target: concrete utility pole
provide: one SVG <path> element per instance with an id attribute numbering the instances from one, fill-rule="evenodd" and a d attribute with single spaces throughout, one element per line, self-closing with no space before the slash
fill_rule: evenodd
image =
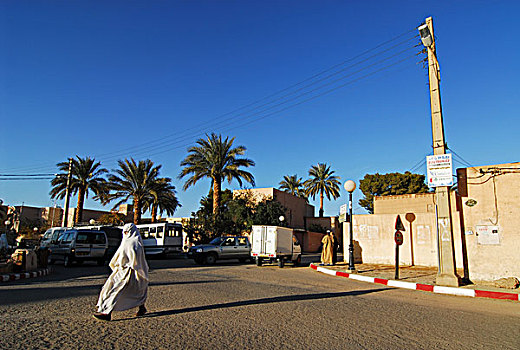
<path id="1" fill-rule="evenodd" d="M 453 233 L 451 221 L 450 199 L 448 186 L 436 187 L 435 194 L 437 209 L 437 234 L 439 263 L 438 274 L 436 280 L 437 284 L 449 286 L 458 286 L 460 282 L 460 278 L 456 272 L 453 238 Z M 433 151 L 434 155 L 446 154 L 446 146 L 444 134 L 442 111 L 440 93 L 440 70 L 436 52 L 432 16 L 426 19 L 425 24 L 419 27 L 422 41 L 428 52 L 428 64 L 430 95 L 432 126 Z"/>
<path id="2" fill-rule="evenodd" d="M 62 226 L 64 227 L 68 227 L 68 214 L 70 195 L 70 189 L 72 173 L 71 174 L 72 166 L 72 158 L 69 158 L 69 163 L 67 179 L 66 190 L 65 201 L 64 208 L 63 221 Z"/>

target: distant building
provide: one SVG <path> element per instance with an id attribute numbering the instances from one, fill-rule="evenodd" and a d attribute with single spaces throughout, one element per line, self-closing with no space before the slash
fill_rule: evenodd
<path id="1" fill-rule="evenodd" d="M 286 208 L 285 219 L 288 227 L 301 229 L 305 229 L 306 225 L 306 217 L 314 217 L 314 206 L 311 205 L 303 198 L 295 196 L 286 192 L 281 191 L 275 188 L 255 188 L 257 189 L 237 190 L 233 190 L 233 196 L 235 197 L 243 193 L 247 192 L 251 193 L 258 203 L 259 202 L 265 199 L 272 199 L 278 202 Z"/>
<path id="2" fill-rule="evenodd" d="M 17 221 L 10 224 L 10 228 L 16 232 L 21 232 L 21 230 L 30 230 L 35 227 L 53 227 L 62 225 L 64 209 L 63 208 L 57 207 L 36 207 L 24 205 L 20 206 L 15 206 Z M 82 223 L 84 224 L 88 223 L 91 219 L 98 220 L 102 215 L 109 214 L 110 211 L 83 209 L 83 214 Z M 131 222 L 133 219 L 133 210 L 131 205 L 125 205 L 120 206 L 117 212 L 125 215 L 124 222 Z M 68 221 L 69 227 L 73 225 L 76 209 L 77 208 L 69 208 L 68 215 Z M 3 206 L 6 212 L 7 212 L 7 207 Z"/>

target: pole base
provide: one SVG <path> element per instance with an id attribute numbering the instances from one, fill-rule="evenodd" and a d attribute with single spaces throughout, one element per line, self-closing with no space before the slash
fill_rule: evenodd
<path id="1" fill-rule="evenodd" d="M 347 274 L 348 273 L 357 273 L 358 272 L 355 268 L 353 269 L 347 269 L 345 270 Z"/>
<path id="2" fill-rule="evenodd" d="M 438 274 L 436 277 L 435 283 L 438 285 L 453 287 L 457 287 L 461 285 L 461 281 L 460 277 L 454 274 Z"/>

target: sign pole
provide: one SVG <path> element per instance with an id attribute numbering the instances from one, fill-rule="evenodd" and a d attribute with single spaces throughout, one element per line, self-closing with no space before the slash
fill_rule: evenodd
<path id="1" fill-rule="evenodd" d="M 394 236 L 395 246 L 396 244 L 395 251 L 395 279 L 398 280 L 399 278 L 399 246 L 403 244 L 404 239 L 403 235 L 399 229 L 397 229 Z M 397 227 L 397 222 L 396 225 Z"/>
<path id="2" fill-rule="evenodd" d="M 400 245 L 396 244 L 395 251 L 395 279 L 398 280 L 399 278 L 399 246 Z"/>

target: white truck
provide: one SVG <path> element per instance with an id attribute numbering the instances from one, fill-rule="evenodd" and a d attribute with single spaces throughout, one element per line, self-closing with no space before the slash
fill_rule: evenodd
<path id="1" fill-rule="evenodd" d="M 290 261 L 296 266 L 301 262 L 301 247 L 299 242 L 293 234 L 293 230 L 289 228 L 275 226 L 253 225 L 252 227 L 251 240 L 251 255 L 256 261 L 256 266 L 261 266 L 264 261 L 272 262 L 277 261 L 280 268 L 283 268 L 285 262 Z"/>

